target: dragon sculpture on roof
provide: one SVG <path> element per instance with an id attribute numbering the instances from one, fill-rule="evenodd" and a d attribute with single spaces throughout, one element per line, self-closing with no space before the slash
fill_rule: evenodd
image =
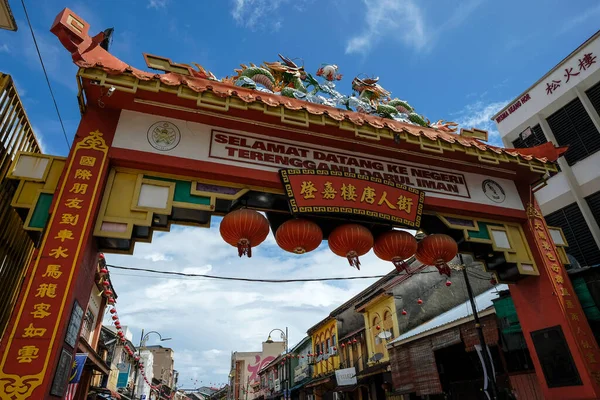
<path id="1" fill-rule="evenodd" d="M 316 78 L 291 59 L 279 54 L 281 61 L 265 62 L 261 65 L 250 64 L 249 66 L 242 64 L 240 69 L 235 69 L 236 76 L 223 78 L 223 81 L 242 87 L 266 92 L 319 104 L 375 115 L 408 123 L 432 128 L 446 132 L 456 132 L 458 124 L 441 120 L 433 123 L 423 116 L 415 112 L 414 108 L 406 101 L 391 97 L 391 93 L 379 85 L 379 77 L 358 76 L 353 79 L 352 84 L 353 95 L 347 96 L 337 91 L 334 81 L 342 80 L 342 74 L 338 73 L 338 66 L 333 64 L 322 64 L 316 72 Z"/>

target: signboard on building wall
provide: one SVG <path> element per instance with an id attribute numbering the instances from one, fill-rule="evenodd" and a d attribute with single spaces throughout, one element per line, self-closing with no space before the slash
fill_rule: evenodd
<path id="1" fill-rule="evenodd" d="M 390 181 L 426 192 L 427 196 L 514 209 L 525 210 L 513 181 L 494 177 L 494 180 L 506 194 L 506 198 L 501 202 L 492 201 L 485 193 L 482 184 L 489 176 L 436 167 L 356 152 L 348 152 L 335 148 L 317 145 L 299 143 L 295 141 L 270 137 L 258 134 L 219 128 L 208 125 L 124 110 L 121 114 L 112 147 L 139 151 L 256 170 L 276 173 L 282 169 L 303 169 L 350 173 Z M 157 126 L 165 132 L 156 133 Z M 165 141 L 173 144 L 168 146 L 164 145 Z M 160 146 L 152 143 L 159 142 Z"/>
<path id="2" fill-rule="evenodd" d="M 309 366 L 306 364 L 302 365 L 298 365 L 294 370 L 294 374 L 293 379 L 294 384 L 300 382 L 305 379 L 309 377 Z"/>
<path id="3" fill-rule="evenodd" d="M 600 60 L 596 57 L 600 55 L 600 36 L 574 53 L 547 76 L 542 79 L 530 89 L 493 117 L 501 136 L 504 136 L 518 127 L 532 116 L 538 113 L 597 71 L 600 67 Z"/>
<path id="4" fill-rule="evenodd" d="M 335 371 L 336 378 L 338 386 L 348 386 L 357 384 L 356 372 L 354 367 L 351 368 L 341 369 Z"/>
<path id="5" fill-rule="evenodd" d="M 365 216 L 411 227 L 419 227 L 423 208 L 425 193 L 414 188 L 377 178 L 345 172 L 340 172 L 324 170 L 305 170 L 283 169 L 280 174 L 292 213 L 317 214 L 347 214 Z"/>

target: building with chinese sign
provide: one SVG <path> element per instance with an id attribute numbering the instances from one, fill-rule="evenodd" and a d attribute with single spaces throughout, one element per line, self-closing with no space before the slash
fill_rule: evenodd
<path id="1" fill-rule="evenodd" d="M 282 354 L 285 349 L 285 342 L 274 342 L 270 343 L 264 342 L 261 345 L 263 349 L 259 352 L 241 352 L 237 351 L 232 353 L 231 362 L 230 382 L 229 383 L 231 394 L 230 398 L 234 400 L 249 399 L 253 399 L 258 396 L 258 392 L 252 389 L 254 385 L 260 381 L 259 372 L 266 366 Z"/>
<path id="2" fill-rule="evenodd" d="M 565 239 L 570 245 L 568 251 L 580 266 L 591 266 L 600 264 L 600 104 L 600 30 L 581 45 L 493 117 L 505 146 L 516 148 L 530 148 L 551 142 L 561 146 L 569 146 L 565 156 L 558 160 L 560 172 L 545 181 L 545 186 L 536 191 L 535 196 L 549 226 L 561 227 L 565 237 L 554 236 L 556 244 L 564 243 Z"/>
<path id="3" fill-rule="evenodd" d="M 107 271 L 97 273 L 99 253 L 132 253 L 136 241 L 151 242 L 154 231 L 168 231 L 173 223 L 208 228 L 213 217 L 222 217 L 218 232 L 239 256 L 251 257 L 272 230 L 281 250 L 301 254 L 314 250 L 326 239 L 330 250 L 353 267 L 368 270 L 359 259 L 370 250 L 395 268 L 393 279 L 400 277 L 424 292 L 406 260 L 417 260 L 442 282 L 455 280 L 456 271 L 474 268 L 462 259 L 467 254 L 498 281 L 508 285 L 542 393 L 548 399 L 595 399 L 600 397 L 600 349 L 564 266 L 568 261 L 559 228 L 548 227 L 530 187 L 558 173 L 557 163 L 566 150 L 548 143 L 532 148 L 508 149 L 487 144 L 487 131 L 458 129 L 454 123 L 430 122 L 405 101 L 395 98 L 373 78 L 355 77 L 350 84 L 353 95 L 339 93 L 334 82 L 342 78 L 335 65 L 322 65 L 314 75 L 282 54 L 279 61 L 241 67 L 233 77 L 218 79 L 208 70 L 145 54 L 147 67 L 161 72 L 146 72 L 121 62 L 108 51 L 103 31 L 93 37 L 88 22 L 67 8 L 59 13 L 51 29 L 79 69 L 77 74 L 81 120 L 67 159 L 20 148 L 6 174 L 16 187 L 11 204 L 23 218 L 23 229 L 40 236 L 0 343 L 0 400 L 57 399 L 65 396 L 71 364 L 81 343 L 71 343 L 72 332 L 81 330 L 70 316 L 95 307 L 90 297 L 95 286 L 112 314 L 116 309 Z M 352 386 L 355 376 L 340 365 L 339 321 L 331 315 L 309 330 L 313 349 L 313 380 L 305 385 L 317 400 L 332 398 L 337 386 Z M 234 399 L 253 398 L 248 388 L 255 386 L 260 368 L 284 351 L 282 342 L 259 352 L 233 354 L 230 386 Z M 342 325 L 344 338 L 364 334 L 366 351 L 378 353 L 372 326 L 379 311 L 385 338 L 402 333 L 401 320 L 386 319 L 385 308 L 394 309 L 384 295 L 363 310 L 369 314 L 363 333 L 352 333 L 352 324 Z M 569 83 L 585 77 L 596 65 L 594 48 L 581 55 L 582 71 L 572 70 Z M 142 379 L 154 388 L 159 379 L 129 350 Z M 556 379 L 555 349 L 561 349 L 560 366 L 569 379 Z M 514 115 L 537 100 L 533 93 L 519 100 L 525 105 L 511 108 Z M 547 95 L 560 93 L 564 86 L 551 85 Z M 122 327 L 114 322 L 120 340 L 125 341 Z M 419 240 L 405 230 L 419 228 Z"/>

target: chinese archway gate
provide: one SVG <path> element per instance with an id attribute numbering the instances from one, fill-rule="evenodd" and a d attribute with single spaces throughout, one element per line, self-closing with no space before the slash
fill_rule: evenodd
<path id="1" fill-rule="evenodd" d="M 532 195 L 532 185 L 557 171 L 554 162 L 564 151 L 549 143 L 536 148 L 512 150 L 486 145 L 487 133 L 479 130 L 455 132 L 451 124 L 429 124 L 404 102 L 394 99 L 373 79 L 354 79 L 352 84 L 359 97 L 344 97 L 335 92 L 332 81 L 341 79 L 335 66 L 327 65 L 317 71 L 322 83 L 289 60 L 241 68 L 237 77 L 218 80 L 208 71 L 145 54 L 148 66 L 164 73 L 147 73 L 121 62 L 101 46 L 105 35 L 89 36 L 89 24 L 66 8 L 58 15 L 51 29 L 78 65 L 79 101 L 82 118 L 68 158 L 22 153 L 15 160 L 8 177 L 20 181 L 12 206 L 26 211 L 25 228 L 41 232 L 41 240 L 0 347 L 0 399 L 7 400 L 58 398 L 50 390 L 62 367 L 61 355 L 76 351 L 64 338 L 75 301 L 84 306 L 90 297 L 98 251 L 132 253 L 135 241 L 151 241 L 153 230 L 168 230 L 172 222 L 207 227 L 213 215 L 221 216 L 241 208 L 265 211 L 272 231 L 299 214 L 318 224 L 324 239 L 349 219 L 377 236 L 393 227 L 420 227 L 428 233 L 446 233 L 459 243 L 459 251 L 475 255 L 500 282 L 508 283 L 541 386 L 547 399 L 600 399 L 600 352 L 565 270 L 565 249 L 556 246 Z M 536 333 L 554 327 L 560 331 L 571 355 L 578 382 L 572 386 L 549 385 L 534 339 Z M 356 263 L 360 251 L 347 246 L 348 260 Z M 327 102 L 315 94 L 320 91 L 333 94 Z"/>

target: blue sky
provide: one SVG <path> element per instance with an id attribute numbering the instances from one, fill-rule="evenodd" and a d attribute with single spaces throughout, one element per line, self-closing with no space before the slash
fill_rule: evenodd
<path id="1" fill-rule="evenodd" d="M 145 70 L 142 52 L 169 57 L 175 62 L 200 64 L 219 77 L 233 74 L 240 63 L 276 61 L 278 53 L 302 59 L 307 70 L 314 73 L 321 63 L 337 63 L 344 78 L 337 86 L 340 92 L 350 93 L 350 80 L 359 73 L 380 76 L 380 84 L 395 96 L 409 101 L 416 111 L 432 120 L 442 119 L 455 121 L 468 128 L 494 129 L 489 118 L 505 104 L 527 88 L 598 29 L 600 3 L 596 0 L 563 1 L 421 0 L 240 0 L 194 1 L 172 0 L 38 1 L 27 0 L 27 6 L 70 141 L 80 119 L 76 98 L 76 71 L 68 53 L 48 30 L 57 13 L 66 5 L 90 23 L 92 35 L 111 26 L 116 29 L 110 51 L 126 62 Z M 291 342 L 298 342 L 306 330 L 330 311 L 371 282 L 358 280 L 347 284 L 297 284 L 281 287 L 225 284 L 200 280 L 191 281 L 133 277 L 117 272 L 113 274 L 123 323 L 131 326 L 137 338 L 141 328 L 158 330 L 175 339 L 170 344 L 176 349 L 176 368 L 180 370 L 184 387 L 201 380 L 205 383 L 226 381 L 231 350 L 255 350 L 270 328 L 290 326 Z M 276 248 L 272 238 L 253 260 L 240 260 L 223 244 L 214 227 L 209 230 L 177 228 L 169 234 L 156 235 L 153 245 L 139 244 L 133 257 L 107 256 L 109 263 L 172 270 L 217 273 L 227 275 L 255 275 L 259 264 L 263 273 L 274 277 L 373 274 L 388 272 L 391 268 L 370 254 L 361 273 L 348 268 L 345 260 L 332 256 L 325 246 L 305 258 L 289 258 Z M 67 149 L 19 0 L 9 1 L 18 24 L 18 32 L 0 31 L 0 70 L 13 76 L 35 130 L 46 152 L 66 156 Z"/>

